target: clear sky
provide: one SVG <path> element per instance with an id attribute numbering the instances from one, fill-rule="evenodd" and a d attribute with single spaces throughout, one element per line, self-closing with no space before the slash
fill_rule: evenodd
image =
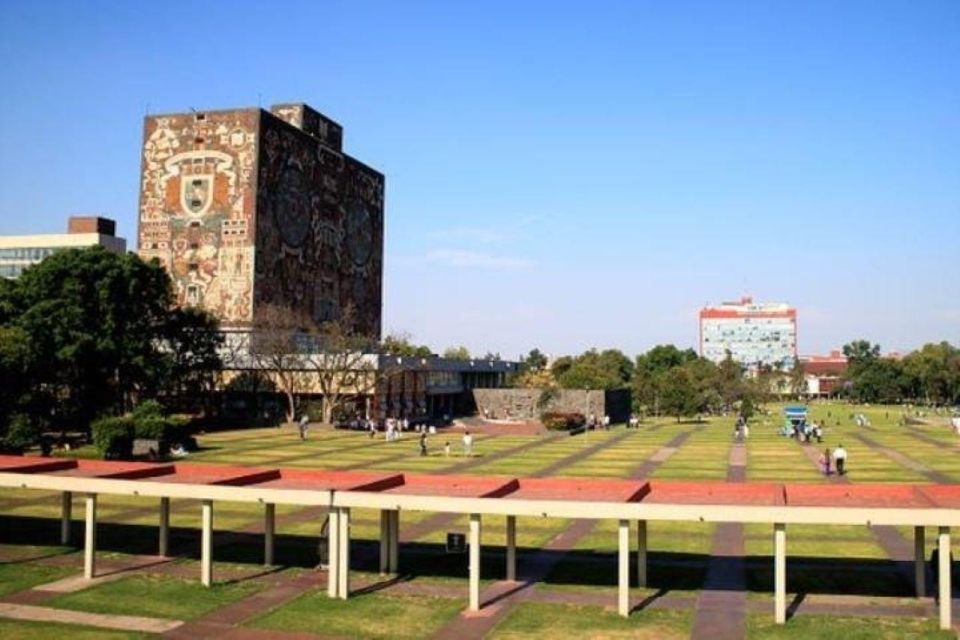
<path id="1" fill-rule="evenodd" d="M 698 307 L 746 294 L 798 307 L 801 353 L 821 352 L 860 336 L 900 350 L 941 338 L 960 344 L 960 1 L 779 2 L 436 2 L 52 2 L 5 0 L 0 8 L 0 233 L 60 232 L 70 212 L 101 212 L 118 220 L 120 231 L 134 246 L 143 113 L 307 102 L 344 125 L 346 150 L 387 175 L 386 329 L 407 331 L 438 350 L 455 343 L 514 356 L 535 346 L 554 354 L 612 346 L 634 354 L 662 341 L 695 346 Z"/>

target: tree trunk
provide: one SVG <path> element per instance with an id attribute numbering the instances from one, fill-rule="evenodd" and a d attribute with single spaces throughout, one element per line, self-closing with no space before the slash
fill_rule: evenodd
<path id="1" fill-rule="evenodd" d="M 322 410 L 322 418 L 324 424 L 332 426 L 333 422 L 332 416 L 334 408 L 333 404 L 326 395 L 324 395 L 321 402 Z"/>
<path id="2" fill-rule="evenodd" d="M 295 422 L 296 415 L 295 406 L 295 401 L 294 394 L 288 391 L 286 395 L 288 403 L 287 412 L 286 411 L 287 422 L 291 424 Z"/>

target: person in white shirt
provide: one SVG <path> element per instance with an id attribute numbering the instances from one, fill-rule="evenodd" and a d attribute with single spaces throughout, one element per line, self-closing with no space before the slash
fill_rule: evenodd
<path id="1" fill-rule="evenodd" d="M 838 475 L 843 476 L 846 470 L 847 453 L 842 444 L 842 443 L 833 451 L 833 456 Z"/>
<path id="2" fill-rule="evenodd" d="M 464 454 L 466 456 L 472 456 L 472 452 L 473 438 L 469 431 L 464 434 L 462 441 L 463 442 Z"/>

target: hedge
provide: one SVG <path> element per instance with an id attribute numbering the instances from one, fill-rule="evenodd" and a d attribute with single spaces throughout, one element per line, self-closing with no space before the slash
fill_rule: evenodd
<path id="1" fill-rule="evenodd" d="M 576 412 L 565 413 L 561 412 L 548 412 L 541 415 L 541 421 L 548 430 L 559 431 L 568 431 L 579 428 L 585 425 L 586 419 L 583 414 Z"/>
<path id="2" fill-rule="evenodd" d="M 93 442 L 98 451 L 104 459 L 122 459 L 132 457 L 133 443 L 135 435 L 135 424 L 132 416 L 123 416 L 121 417 L 110 417 L 98 419 L 91 424 L 91 429 Z"/>

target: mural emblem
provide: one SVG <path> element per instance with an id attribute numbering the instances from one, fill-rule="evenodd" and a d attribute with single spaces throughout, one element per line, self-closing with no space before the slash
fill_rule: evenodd
<path id="1" fill-rule="evenodd" d="M 373 235 L 372 220 L 369 212 L 362 202 L 355 200 L 348 205 L 346 225 L 346 238 L 348 252 L 354 264 L 360 267 L 366 266 L 372 257 L 373 245 Z"/>
<path id="2" fill-rule="evenodd" d="M 213 175 L 187 175 L 181 177 L 181 203 L 185 211 L 194 215 L 202 215 L 208 210 L 212 202 L 213 196 Z"/>

